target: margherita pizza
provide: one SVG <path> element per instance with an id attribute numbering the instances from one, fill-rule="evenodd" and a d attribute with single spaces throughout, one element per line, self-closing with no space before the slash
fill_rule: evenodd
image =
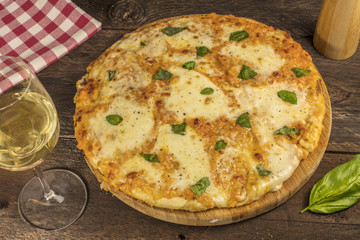
<path id="1" fill-rule="evenodd" d="M 322 130 L 325 111 L 325 102 L 320 86 L 322 79 L 308 53 L 285 32 L 250 19 L 210 14 L 177 17 L 148 24 L 125 36 L 114 44 L 87 68 L 87 73 L 77 84 L 75 123 L 75 134 L 79 148 L 83 151 L 90 166 L 105 190 L 120 192 L 151 205 L 163 208 L 199 211 L 214 208 L 228 208 L 252 203 L 271 191 L 277 191 L 307 155 L 317 147 Z"/>

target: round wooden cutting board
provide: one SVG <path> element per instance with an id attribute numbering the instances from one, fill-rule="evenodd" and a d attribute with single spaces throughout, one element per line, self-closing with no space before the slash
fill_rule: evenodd
<path id="1" fill-rule="evenodd" d="M 324 154 L 329 138 L 331 130 L 332 118 L 331 105 L 328 93 L 325 85 L 323 81 L 321 81 L 320 87 L 323 93 L 325 99 L 326 111 L 323 122 L 324 128 L 322 132 L 318 146 L 314 151 L 309 154 L 307 158 L 303 160 L 293 174 L 283 185 L 279 191 L 268 193 L 260 199 L 248 205 L 234 208 L 212 209 L 206 211 L 196 212 L 192 212 L 181 210 L 173 210 L 154 207 L 130 197 L 120 192 L 113 192 L 114 195 L 129 206 L 145 214 L 161 220 L 179 224 L 199 226 L 206 226 L 223 225 L 237 222 L 254 217 L 271 210 L 283 203 L 298 191 L 308 180 L 313 174 L 317 168 Z M 93 173 L 100 179 L 97 172 L 88 164 Z"/>

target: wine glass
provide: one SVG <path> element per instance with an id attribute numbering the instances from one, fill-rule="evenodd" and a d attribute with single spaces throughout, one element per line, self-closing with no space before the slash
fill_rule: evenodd
<path id="1" fill-rule="evenodd" d="M 87 191 L 84 183 L 79 176 L 70 171 L 63 169 L 53 169 L 42 172 L 36 166 L 43 162 L 44 158 L 54 149 L 59 137 L 59 122 L 56 110 L 51 98 L 37 77 L 21 59 L 7 56 L 0 56 L 0 90 L 6 88 L 11 80 L 13 86 L 3 92 L 0 91 L 0 168 L 12 171 L 20 171 L 33 168 L 36 175 L 24 187 L 19 195 L 18 202 L 18 207 L 20 214 L 25 221 L 35 227 L 46 230 L 55 230 L 64 228 L 75 222 L 84 211 L 87 201 Z"/>

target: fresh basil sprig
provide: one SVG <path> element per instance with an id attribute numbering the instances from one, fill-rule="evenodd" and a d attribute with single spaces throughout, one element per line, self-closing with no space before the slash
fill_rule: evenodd
<path id="1" fill-rule="evenodd" d="M 176 134 L 183 135 L 185 135 L 186 129 L 186 123 L 184 122 L 180 124 L 175 124 L 171 126 L 172 128 L 172 132 Z"/>
<path id="2" fill-rule="evenodd" d="M 338 166 L 330 171 L 319 181 L 315 184 L 311 191 L 309 201 L 309 206 L 308 206 L 300 212 L 302 213 L 308 210 L 318 213 L 332 213 L 340 211 L 348 208 L 355 204 L 360 198 L 360 153 L 351 160 L 343 164 Z"/>
<path id="3" fill-rule="evenodd" d="M 154 79 L 159 80 L 166 80 L 172 77 L 173 75 L 173 74 L 161 68 L 159 68 L 158 70 L 158 74 L 157 72 L 153 77 Z"/>
<path id="4" fill-rule="evenodd" d="M 217 151 L 218 150 L 224 149 L 227 145 L 227 144 L 224 140 L 220 140 L 216 142 L 214 149 L 215 150 Z"/>
<path id="5" fill-rule="evenodd" d="M 299 78 L 305 76 L 311 72 L 311 70 L 299 68 L 292 68 L 292 70 L 296 77 Z"/>
<path id="6" fill-rule="evenodd" d="M 165 34 L 169 36 L 172 36 L 188 28 L 186 27 L 167 27 L 161 30 L 164 34 Z"/>
<path id="7" fill-rule="evenodd" d="M 109 70 L 108 77 L 109 81 L 112 81 L 113 77 L 114 78 L 116 71 L 114 70 L 110 71 Z"/>
<path id="8" fill-rule="evenodd" d="M 123 118 L 121 116 L 117 115 L 110 115 L 106 116 L 106 119 L 109 123 L 113 125 L 117 125 L 123 121 Z"/>
<path id="9" fill-rule="evenodd" d="M 206 190 L 209 185 L 210 187 L 210 182 L 208 177 L 204 177 L 202 178 L 194 185 L 190 188 L 197 196 L 201 196 Z"/>
<path id="10" fill-rule="evenodd" d="M 196 64 L 195 61 L 189 61 L 185 63 L 181 66 L 185 69 L 192 70 L 194 69 Z"/>
<path id="11" fill-rule="evenodd" d="M 296 93 L 284 90 L 282 90 L 277 93 L 279 97 L 285 101 L 296 105 L 297 103 L 297 98 Z"/>
<path id="12" fill-rule="evenodd" d="M 299 132 L 298 129 L 294 128 L 290 128 L 290 130 L 287 126 L 283 126 L 285 127 L 279 129 L 274 132 L 275 135 L 279 135 L 279 134 L 288 136 L 289 135 L 294 133 L 297 134 Z"/>
<path id="13" fill-rule="evenodd" d="M 270 172 L 272 171 L 270 171 L 266 169 L 260 164 L 261 165 L 257 165 L 256 168 L 260 176 L 267 176 L 272 173 Z"/>
<path id="14" fill-rule="evenodd" d="M 146 160 L 150 162 L 159 162 L 159 160 L 156 154 L 150 154 L 140 153 L 141 156 Z"/>
<path id="15" fill-rule="evenodd" d="M 231 41 L 241 41 L 247 38 L 249 38 L 249 33 L 244 30 L 240 31 L 236 31 L 231 33 L 229 39 Z"/>
<path id="16" fill-rule="evenodd" d="M 239 74 L 238 77 L 239 78 L 246 80 L 247 80 L 256 76 L 257 74 L 254 70 L 249 67 L 250 66 L 243 65 Z"/>
<path id="17" fill-rule="evenodd" d="M 236 122 L 237 124 L 243 127 L 249 128 L 253 128 L 251 126 L 249 115 L 249 113 L 247 112 L 242 114 L 237 118 Z"/>
<path id="18" fill-rule="evenodd" d="M 205 95 L 210 95 L 214 93 L 214 89 L 212 88 L 205 88 L 201 90 L 200 94 Z"/>
<path id="19" fill-rule="evenodd" d="M 200 47 L 196 47 L 197 55 L 198 56 L 204 57 L 205 55 L 211 52 L 206 46 L 198 46 Z"/>

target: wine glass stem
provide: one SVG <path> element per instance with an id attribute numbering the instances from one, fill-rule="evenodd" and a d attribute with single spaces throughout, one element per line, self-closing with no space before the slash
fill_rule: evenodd
<path id="1" fill-rule="evenodd" d="M 36 167 L 33 168 L 33 169 L 37 177 L 40 182 L 44 192 L 44 196 L 47 201 L 54 200 L 55 200 L 59 203 L 63 202 L 64 198 L 63 196 L 55 194 L 55 192 L 51 189 L 49 185 L 44 178 L 43 175 L 42 171 L 40 170 Z"/>

